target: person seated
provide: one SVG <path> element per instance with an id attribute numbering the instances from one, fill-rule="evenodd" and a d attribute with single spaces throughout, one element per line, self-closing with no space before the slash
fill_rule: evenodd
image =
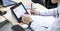
<path id="1" fill-rule="evenodd" d="M 51 0 L 53 3 L 58 3 L 58 7 L 50 10 L 48 10 L 44 12 L 40 12 L 40 11 L 31 11 L 33 13 L 37 15 L 41 15 L 41 16 L 55 16 L 56 19 L 56 21 L 54 21 L 54 23 L 50 26 L 50 28 L 48 27 L 48 31 L 59 31 L 60 29 L 59 28 L 60 28 L 60 22 L 59 21 L 60 21 L 60 16 L 59 15 L 60 14 L 60 0 Z M 42 28 L 40 28 L 36 30 L 36 29 L 34 29 L 36 31 L 38 30 L 38 31 L 41 31 L 41 30 L 46 31 L 46 29 L 42 27 Z M 26 15 L 24 19 L 27 17 Z M 41 27 L 40 25 L 39 27 Z M 29 17 L 30 18 L 30 17 Z M 28 18 L 27 18 L 28 19 Z M 36 23 L 35 23 L 36 24 Z"/>

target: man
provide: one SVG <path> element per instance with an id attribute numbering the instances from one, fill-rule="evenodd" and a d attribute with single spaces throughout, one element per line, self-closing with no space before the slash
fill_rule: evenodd
<path id="1" fill-rule="evenodd" d="M 49 27 L 47 31 L 60 31 L 60 0 L 52 0 L 53 3 L 58 3 L 58 5 L 57 9 L 59 13 L 59 15 L 55 22 Z"/>
<path id="2" fill-rule="evenodd" d="M 56 20 L 50 27 L 49 26 L 47 31 L 60 31 L 60 0 L 51 0 L 53 4 L 54 3 L 58 3 L 58 7 L 54 9 L 49 9 L 49 10 L 44 12 L 36 11 L 31 11 L 32 13 L 37 14 L 41 16 L 53 16 L 57 19 Z M 39 28 L 38 30 L 40 31 Z M 42 30 L 45 31 L 47 30 Z M 28 19 L 28 18 L 27 17 L 27 19 Z M 40 29 L 41 29 L 41 28 L 40 27 Z M 36 29 L 36 31 L 37 31 L 37 30 Z"/>

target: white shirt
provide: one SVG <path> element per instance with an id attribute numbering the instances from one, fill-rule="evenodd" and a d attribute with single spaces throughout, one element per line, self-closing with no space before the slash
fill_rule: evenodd
<path id="1" fill-rule="evenodd" d="M 46 9 L 45 11 L 40 11 L 40 15 L 42 15 L 42 16 L 55 16 L 56 17 L 56 19 L 51 26 L 48 27 L 48 30 L 47 31 L 60 31 L 60 15 L 59 15 L 59 17 L 57 17 L 57 13 L 60 14 L 60 4 L 58 4 L 58 7 L 53 9 Z M 36 28 L 35 31 L 39 31 L 40 29 L 43 29 L 43 31 L 46 31 L 46 29 L 41 26 L 38 26 L 38 24 L 35 24 L 33 28 Z M 44 10 L 43 8 L 42 10 Z M 36 27 L 38 27 L 38 29 Z M 57 11 L 59 11 L 57 12 Z M 41 8 L 40 9 L 41 9 Z M 33 26 L 33 25 L 32 25 Z M 37 25 L 37 26 L 36 25 Z M 36 27 L 35 27 L 36 26 Z M 40 28 L 39 27 L 40 27 Z M 42 31 L 42 30 L 41 31 Z"/>
<path id="2" fill-rule="evenodd" d="M 49 26 L 47 31 L 60 31 L 60 3 L 58 3 L 58 7 L 57 8 L 59 13 L 59 17 L 55 19 L 57 20 L 50 26 Z"/>

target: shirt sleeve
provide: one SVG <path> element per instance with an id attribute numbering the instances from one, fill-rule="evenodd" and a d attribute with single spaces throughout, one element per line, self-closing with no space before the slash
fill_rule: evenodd
<path id="1" fill-rule="evenodd" d="M 53 8 L 55 9 L 49 9 L 45 11 L 40 12 L 40 15 L 45 16 L 53 16 L 57 14 L 57 8 Z"/>

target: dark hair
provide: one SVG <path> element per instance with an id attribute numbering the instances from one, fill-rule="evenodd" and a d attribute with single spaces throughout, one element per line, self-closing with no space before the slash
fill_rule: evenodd
<path id="1" fill-rule="evenodd" d="M 45 0 L 45 2 L 42 1 L 44 0 L 32 0 L 32 2 L 41 4 L 42 5 L 49 9 L 57 7 L 57 3 L 55 4 L 52 3 L 51 0 Z"/>
<path id="2" fill-rule="evenodd" d="M 37 3 L 44 5 L 42 0 L 32 0 L 32 2 Z"/>
<path id="3" fill-rule="evenodd" d="M 32 2 L 37 3 L 37 0 L 32 0 Z"/>

